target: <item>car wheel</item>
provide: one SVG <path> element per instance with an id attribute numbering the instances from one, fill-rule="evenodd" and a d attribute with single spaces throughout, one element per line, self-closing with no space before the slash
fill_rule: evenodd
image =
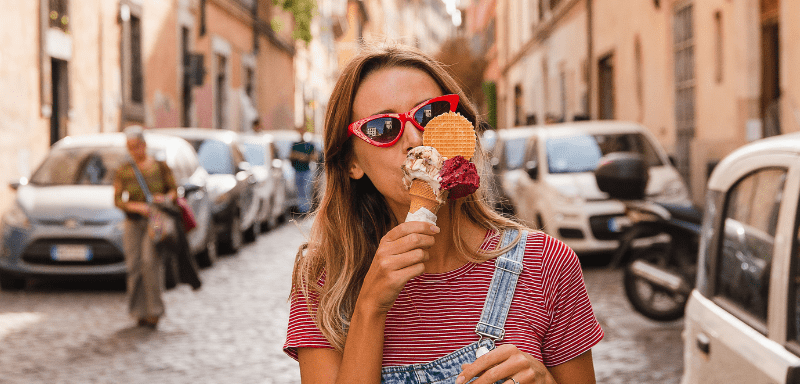
<path id="1" fill-rule="evenodd" d="M 244 240 L 247 242 L 253 242 L 257 239 L 261 229 L 261 222 L 259 222 L 256 218 L 256 220 L 245 232 L 244 236 Z"/>
<path id="2" fill-rule="evenodd" d="M 237 252 L 241 247 L 243 243 L 243 236 L 242 232 L 240 228 L 241 224 L 240 218 L 236 212 L 231 220 L 229 227 L 229 232 L 223 246 L 225 253 L 232 254 Z"/>
<path id="3" fill-rule="evenodd" d="M 0 289 L 8 291 L 16 290 L 20 290 L 25 288 L 26 280 L 23 278 L 13 277 L 3 273 L 0 277 Z"/>
<path id="4" fill-rule="evenodd" d="M 197 258 L 198 266 L 205 268 L 212 266 L 216 262 L 218 257 L 217 244 L 214 234 L 209 234 L 208 239 L 205 250 L 200 253 Z"/>

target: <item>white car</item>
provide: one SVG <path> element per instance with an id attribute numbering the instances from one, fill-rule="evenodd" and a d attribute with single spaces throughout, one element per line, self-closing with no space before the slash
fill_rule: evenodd
<path id="1" fill-rule="evenodd" d="M 611 220 L 624 214 L 624 205 L 599 190 L 593 173 L 601 157 L 612 152 L 627 151 L 642 154 L 649 165 L 649 180 L 646 190 L 647 198 L 660 203 L 684 206 L 691 205 L 687 187 L 663 149 L 647 129 L 635 123 L 608 121 L 591 121 L 499 130 L 492 156 L 499 198 L 510 203 L 499 207 L 508 209 L 523 222 L 563 241 L 579 254 L 605 252 L 617 249 L 621 233 Z"/>
<path id="2" fill-rule="evenodd" d="M 283 171 L 283 161 L 278 156 L 273 136 L 268 133 L 261 133 L 257 134 L 240 134 L 244 157 L 251 165 L 251 169 L 256 180 L 256 188 L 255 193 L 259 201 L 259 210 L 257 222 L 261 223 L 262 230 L 266 230 L 276 225 L 284 219 L 286 212 L 285 208 L 286 194 L 286 189 Z"/>
<path id="3" fill-rule="evenodd" d="M 699 256 L 699 270 L 696 288 L 691 295 L 686 308 L 684 339 L 684 373 L 682 383 L 800 383 L 800 241 L 798 201 L 800 197 L 800 132 L 756 141 L 735 151 L 718 164 L 709 179 Z"/>

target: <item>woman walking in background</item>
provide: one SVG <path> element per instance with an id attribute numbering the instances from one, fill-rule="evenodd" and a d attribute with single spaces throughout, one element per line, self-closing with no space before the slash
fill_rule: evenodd
<path id="1" fill-rule="evenodd" d="M 133 163 L 127 162 L 117 170 L 114 181 L 115 193 L 115 205 L 124 211 L 126 216 L 123 243 L 127 269 L 127 291 L 129 312 L 137 321 L 139 326 L 155 328 L 164 311 L 162 296 L 164 289 L 164 263 L 153 241 L 148 234 L 148 219 L 151 208 L 137 178 L 135 167 L 140 171 L 152 196 L 153 203 L 175 202 L 177 195 L 177 188 L 172 172 L 165 163 L 157 161 L 147 154 L 147 149 L 142 127 L 135 126 L 126 128 L 127 148 Z"/>

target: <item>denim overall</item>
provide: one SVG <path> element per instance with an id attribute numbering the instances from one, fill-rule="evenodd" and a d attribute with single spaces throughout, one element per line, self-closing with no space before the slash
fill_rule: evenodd
<path id="1" fill-rule="evenodd" d="M 474 362 L 478 357 L 495 348 L 495 342 L 504 339 L 504 326 L 514 293 L 518 277 L 522 270 L 522 263 L 527 237 L 527 233 L 523 231 L 520 241 L 506 253 L 496 258 L 496 266 L 486 298 L 480 319 L 475 331 L 478 336 L 479 340 L 438 359 L 428 363 L 386 367 L 382 369 L 382 384 L 446 384 L 453 383 L 461 371 L 461 365 Z M 517 236 L 518 230 L 506 230 L 502 241 L 501 248 L 510 244 Z M 502 383 L 506 380 L 501 380 L 496 383 Z"/>

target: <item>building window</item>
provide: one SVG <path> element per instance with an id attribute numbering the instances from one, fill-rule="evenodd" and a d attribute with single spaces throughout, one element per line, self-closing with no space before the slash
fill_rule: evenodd
<path id="1" fill-rule="evenodd" d="M 123 100 L 123 114 L 125 119 L 137 122 L 144 123 L 144 107 L 145 91 L 142 52 L 142 7 L 132 2 L 123 1 L 120 6 L 120 18 L 122 22 L 122 78 Z"/>
<path id="2" fill-rule="evenodd" d="M 613 53 L 599 59 L 598 66 L 599 98 L 599 117 L 601 120 L 614 119 L 615 110 L 614 109 L 615 105 L 614 96 L 614 72 Z"/>
<path id="3" fill-rule="evenodd" d="M 69 22 L 70 20 L 68 14 L 68 0 L 49 0 L 49 15 L 48 13 L 49 23 L 50 27 L 59 29 L 64 31 L 68 31 Z"/>
<path id="4" fill-rule="evenodd" d="M 514 87 L 514 106 L 515 126 L 524 125 L 523 111 L 522 88 L 519 84 Z"/>
<path id="5" fill-rule="evenodd" d="M 220 54 L 216 54 L 215 94 L 215 115 L 214 128 L 219 129 L 226 129 L 227 93 L 228 86 L 227 71 L 227 57 Z"/>

